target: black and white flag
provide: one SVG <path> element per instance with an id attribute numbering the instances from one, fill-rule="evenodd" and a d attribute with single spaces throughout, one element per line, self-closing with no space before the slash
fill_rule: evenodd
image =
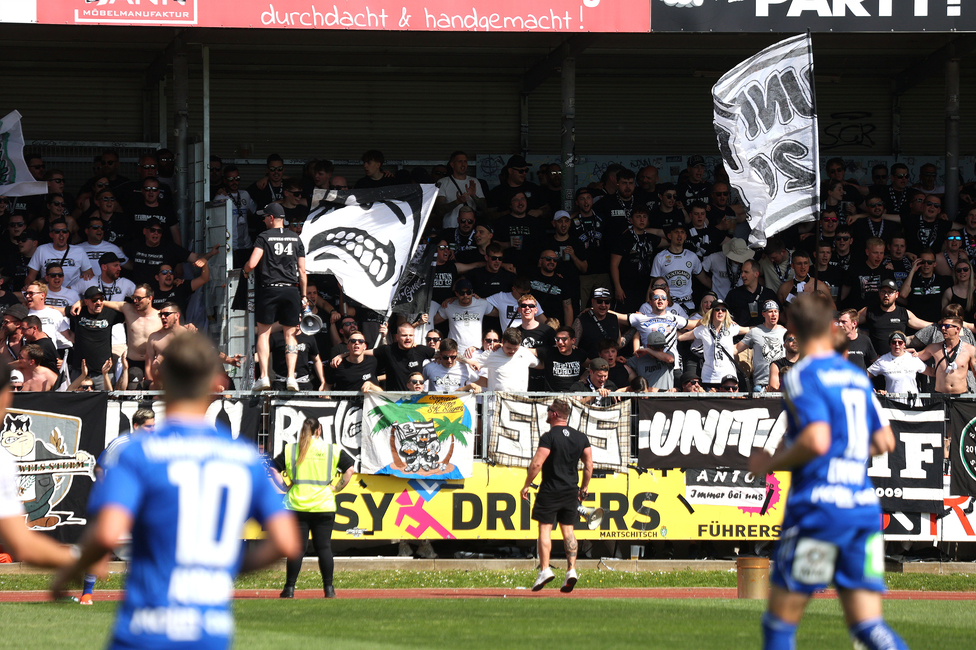
<path id="1" fill-rule="evenodd" d="M 808 33 L 779 42 L 741 63 L 720 78 L 713 88 L 714 122 L 719 148 L 732 185 L 738 190 L 749 212 L 750 244 L 764 246 L 767 238 L 797 223 L 815 220 L 819 204 L 819 165 L 816 110 L 813 85 L 812 43 Z"/>
<path id="2" fill-rule="evenodd" d="M 393 302 L 393 313 L 401 314 L 410 316 L 425 313 L 430 309 L 431 296 L 433 285 L 433 279 L 434 263 L 437 251 L 436 243 L 426 243 L 422 250 L 419 248 L 404 273 L 398 286 Z"/>
<path id="3" fill-rule="evenodd" d="M 312 207 L 301 237 L 306 249 L 306 270 L 310 273 L 331 274 L 338 278 L 346 293 L 368 308 L 381 312 L 389 310 L 400 276 L 416 250 L 437 194 L 437 186 L 411 184 L 365 190 L 335 191 L 315 190 Z"/>

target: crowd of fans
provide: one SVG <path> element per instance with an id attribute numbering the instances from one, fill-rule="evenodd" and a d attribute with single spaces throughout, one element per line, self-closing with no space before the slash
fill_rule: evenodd
<path id="1" fill-rule="evenodd" d="M 721 167 L 708 174 L 702 156 L 691 156 L 677 183 L 659 182 L 655 166 L 634 170 L 611 164 L 598 183 L 577 189 L 572 211 L 563 210 L 562 168 L 554 163 L 533 170 L 521 155 L 510 157 L 494 187 L 468 174 L 468 156 L 459 150 L 430 170 L 387 170 L 382 152 L 373 150 L 363 155 L 363 176 L 351 184 L 326 160 L 312 160 L 302 169 L 287 170 L 281 156 L 268 156 L 266 172 L 245 188 L 239 168 L 211 157 L 212 201 L 232 203 L 231 242 L 235 268 L 242 267 L 266 221 L 264 207 L 281 203 L 288 228 L 300 234 L 314 189 L 356 189 L 432 181 L 439 191 L 421 251 L 436 246 L 428 312 L 390 319 L 355 302 L 355 287 L 342 288 L 332 276 L 310 276 L 306 298 L 326 325 L 316 335 L 298 335 L 297 379 L 301 390 L 482 390 L 589 392 L 602 404 L 616 391 L 777 391 L 799 354 L 786 328 L 791 301 L 802 292 L 821 292 L 832 300 L 849 358 L 877 379 L 877 389 L 894 393 L 967 392 L 973 388 L 974 281 L 970 261 L 976 257 L 976 187 L 962 185 L 959 214 L 946 215 L 934 165 L 922 165 L 914 185 L 907 165 L 875 166 L 870 186 L 847 178 L 844 160 L 832 157 L 825 165 L 820 221 L 799 224 L 769 239 L 764 249 L 749 248 L 749 213 Z M 172 198 L 174 155 L 163 150 L 140 157 L 134 180 L 121 175 L 118 153 L 106 150 L 96 161 L 94 175 L 69 194 L 64 174 L 31 155 L 26 162 L 37 179 L 49 182 L 47 196 L 0 198 L 3 221 L 2 346 L 16 364 L 24 390 L 150 388 L 168 338 L 185 327 L 182 316 L 193 293 L 210 280 L 208 261 L 219 249 L 198 253 L 183 248 Z M 285 375 L 284 337 L 276 331 L 271 340 L 272 367 L 282 389 Z"/>

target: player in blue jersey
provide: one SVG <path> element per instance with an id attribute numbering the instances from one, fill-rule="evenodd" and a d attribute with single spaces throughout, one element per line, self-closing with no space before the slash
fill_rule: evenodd
<path id="1" fill-rule="evenodd" d="M 125 533 L 132 531 L 132 555 L 124 600 L 118 612 L 110 648 L 227 648 L 233 634 L 233 619 L 230 607 L 236 573 L 263 567 L 284 555 L 297 558 L 304 551 L 294 517 L 284 509 L 281 498 L 268 479 L 256 447 L 208 424 L 205 415 L 217 383 L 219 366 L 215 350 L 202 334 L 186 333 L 177 336 L 167 348 L 160 370 L 166 406 L 166 423 L 152 435 L 133 438 L 93 491 L 88 510 L 93 522 L 84 535 L 79 562 L 58 575 L 51 589 L 59 596 L 67 584 L 81 578 L 87 568 L 109 553 Z M 268 538 L 242 554 L 243 523 L 252 516 L 264 526 Z"/>
<path id="2" fill-rule="evenodd" d="M 762 619 L 764 650 L 792 650 L 795 646 L 795 632 L 810 596 L 832 582 L 836 586 L 851 637 L 871 650 L 907 650 L 905 642 L 886 624 L 882 616 L 884 558 L 880 504 L 866 471 L 870 456 L 893 451 L 896 443 L 866 374 L 835 351 L 832 324 L 832 306 L 820 294 L 803 294 L 791 303 L 789 325 L 800 343 L 802 359 L 787 374 L 783 387 L 788 414 L 788 428 L 782 443 L 772 456 L 758 451 L 750 460 L 750 469 L 757 474 L 791 469 L 792 481 L 772 574 L 768 608 Z"/>

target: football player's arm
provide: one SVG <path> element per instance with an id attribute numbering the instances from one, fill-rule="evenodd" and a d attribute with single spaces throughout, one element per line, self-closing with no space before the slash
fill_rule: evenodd
<path id="1" fill-rule="evenodd" d="M 870 452 L 872 456 L 880 455 L 894 451 L 896 446 L 896 441 L 890 426 L 886 425 L 875 431 L 872 435 Z"/>
<path id="2" fill-rule="evenodd" d="M 761 450 L 756 451 L 750 459 L 749 464 L 750 471 L 762 475 L 799 466 L 825 454 L 829 451 L 831 442 L 831 433 L 829 424 L 824 421 L 814 421 L 804 427 L 791 446 L 786 446 L 783 441 L 772 456 Z"/>
<path id="3" fill-rule="evenodd" d="M 71 552 L 70 547 L 59 544 L 45 535 L 34 532 L 26 527 L 22 514 L 13 516 L 0 518 L 0 540 L 15 560 L 42 567 L 57 567 L 70 565 L 75 559 Z"/>

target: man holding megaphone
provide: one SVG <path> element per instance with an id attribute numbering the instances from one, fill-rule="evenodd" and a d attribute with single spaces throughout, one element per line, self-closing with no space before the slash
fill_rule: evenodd
<path id="1" fill-rule="evenodd" d="M 593 469 L 592 453 L 588 439 L 583 433 L 567 425 L 571 407 L 568 401 L 556 398 L 547 410 L 547 423 L 551 426 L 550 430 L 541 436 L 538 449 L 529 466 L 525 483 L 521 491 L 521 498 L 527 500 L 532 482 L 541 471 L 542 477 L 531 517 L 539 523 L 538 553 L 541 568 L 531 590 L 538 591 L 555 578 L 550 566 L 551 546 L 551 534 L 554 523 L 558 521 L 563 537 L 567 563 L 567 574 L 560 591 L 567 593 L 572 591 L 578 579 L 575 567 L 578 545 L 574 532 L 574 527 L 580 516 L 577 508 L 587 495 Z M 584 465 L 582 485 L 578 485 L 578 464 L 581 459 Z"/>

